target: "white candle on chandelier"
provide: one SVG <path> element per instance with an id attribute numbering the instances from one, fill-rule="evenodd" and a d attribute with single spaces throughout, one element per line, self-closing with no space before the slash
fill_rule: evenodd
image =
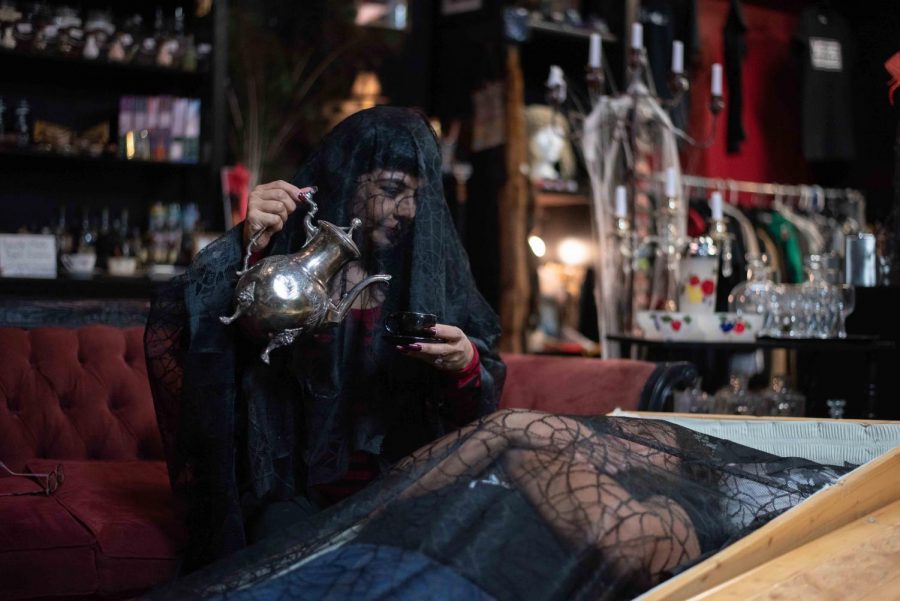
<path id="1" fill-rule="evenodd" d="M 601 69 L 602 51 L 602 41 L 599 33 L 592 33 L 590 36 L 589 59 L 589 67 L 593 69 Z"/>
<path id="2" fill-rule="evenodd" d="M 684 46 L 681 41 L 675 40 L 672 46 L 672 54 L 671 71 L 675 74 L 682 74 L 684 69 Z"/>
<path id="3" fill-rule="evenodd" d="M 711 193 L 710 203 L 711 211 L 713 220 L 723 220 L 723 201 L 722 194 L 716 191 Z"/>
<path id="4" fill-rule="evenodd" d="M 620 185 L 615 188 L 615 216 L 619 218 L 623 218 L 627 217 L 627 194 L 625 186 Z"/>
<path id="5" fill-rule="evenodd" d="M 721 97 L 723 94 L 723 73 L 721 64 L 716 63 L 712 65 L 711 95 L 715 97 Z"/>
<path id="6" fill-rule="evenodd" d="M 631 48 L 635 50 L 640 50 L 643 46 L 643 29 L 642 24 L 638 23 L 632 23 L 631 42 Z"/>
<path id="7" fill-rule="evenodd" d="M 551 65 L 549 75 L 546 84 L 549 87 L 563 86 L 565 82 L 564 81 L 564 73 L 561 67 L 557 65 Z"/>
<path id="8" fill-rule="evenodd" d="M 665 174 L 665 196 L 669 198 L 674 198 L 678 196 L 676 172 L 675 167 L 667 167 Z"/>

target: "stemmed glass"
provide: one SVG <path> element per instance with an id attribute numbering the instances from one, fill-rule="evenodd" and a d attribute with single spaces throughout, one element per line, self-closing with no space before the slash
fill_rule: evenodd
<path id="1" fill-rule="evenodd" d="M 837 287 L 839 302 L 839 306 L 840 316 L 838 322 L 838 327 L 837 338 L 846 338 L 847 334 L 845 325 L 846 317 L 853 312 L 855 305 L 855 287 L 851 284 L 844 284 Z"/>

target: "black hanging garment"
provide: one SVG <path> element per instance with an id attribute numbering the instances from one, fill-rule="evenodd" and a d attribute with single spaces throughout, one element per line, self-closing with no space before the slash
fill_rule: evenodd
<path id="1" fill-rule="evenodd" d="M 496 408 L 506 370 L 494 349 L 499 336 L 499 320 L 476 289 L 443 196 L 440 155 L 435 134 L 422 114 L 404 109 L 379 107 L 355 114 L 334 128 L 293 180 L 298 187 L 317 185 L 318 218 L 345 227 L 356 216 L 364 222 L 354 235 L 362 256 L 333 279 L 333 297 L 340 297 L 354 284 L 354 274 L 392 274 L 388 288 L 367 287 L 359 301 L 369 320 L 348 319 L 325 335 L 304 338 L 290 347 L 273 352 L 271 366 L 261 363 L 258 348 L 244 340 L 236 326 L 223 326 L 218 317 L 233 313 L 232 297 L 242 253 L 240 225 L 201 251 L 184 275 L 175 279 L 154 301 L 145 336 L 148 370 L 174 491 L 187 504 L 190 539 L 183 569 L 189 571 L 245 546 L 248 523 L 271 503 L 303 496 L 346 475 L 353 454 L 365 451 L 385 467 L 422 445 Z M 449 401 L 455 382 L 431 366 L 399 353 L 382 336 L 382 320 L 394 310 L 408 310 L 436 313 L 440 322 L 457 326 L 474 342 L 481 360 L 479 386 L 469 397 L 472 406 L 460 407 Z M 295 253 L 305 241 L 304 208 L 298 207 L 268 247 L 271 254 Z M 407 208 L 400 218 L 393 215 L 399 202 Z"/>
<path id="2" fill-rule="evenodd" d="M 729 11 L 723 32 L 725 63 L 725 76 L 729 92 L 727 110 L 727 152 L 731 155 L 739 152 L 741 143 L 746 139 L 746 135 L 743 124 L 743 78 L 742 73 L 743 63 L 747 54 L 747 45 L 746 38 L 747 26 L 740 0 L 731 0 Z"/>
<path id="3" fill-rule="evenodd" d="M 644 41 L 655 89 L 659 98 L 668 99 L 672 97 L 668 81 L 671 70 L 672 50 L 672 41 L 679 40 L 684 44 L 684 62 L 685 74 L 689 76 L 689 70 L 699 46 L 696 0 L 646 0 L 641 3 L 639 18 L 644 30 Z M 687 125 L 689 110 L 688 94 L 678 105 L 669 110 L 674 126 L 684 129 Z"/>
<path id="4" fill-rule="evenodd" d="M 855 55 L 854 45 L 849 25 L 835 10 L 823 7 L 808 7 L 800 16 L 798 28 L 795 34 L 795 43 L 802 61 L 801 67 L 802 79 L 802 131 L 804 156 L 809 161 L 849 161 L 855 157 L 855 148 L 852 103 L 852 67 Z"/>

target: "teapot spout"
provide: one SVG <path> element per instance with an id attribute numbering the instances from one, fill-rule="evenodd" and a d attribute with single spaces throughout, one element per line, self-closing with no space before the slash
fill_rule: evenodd
<path id="1" fill-rule="evenodd" d="M 392 276 L 385 274 L 379 274 L 367 278 L 361 281 L 348 291 L 337 305 L 331 304 L 324 321 L 325 324 L 336 324 L 341 322 L 344 318 L 347 312 L 362 290 L 371 285 L 378 282 L 389 282 Z"/>

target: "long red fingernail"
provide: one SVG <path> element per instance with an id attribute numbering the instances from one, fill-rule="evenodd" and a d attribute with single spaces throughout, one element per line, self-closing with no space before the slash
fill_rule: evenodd
<path id="1" fill-rule="evenodd" d="M 419 344 L 410 344 L 405 346 L 405 348 L 410 351 L 421 351 L 422 349 L 421 345 Z"/>

